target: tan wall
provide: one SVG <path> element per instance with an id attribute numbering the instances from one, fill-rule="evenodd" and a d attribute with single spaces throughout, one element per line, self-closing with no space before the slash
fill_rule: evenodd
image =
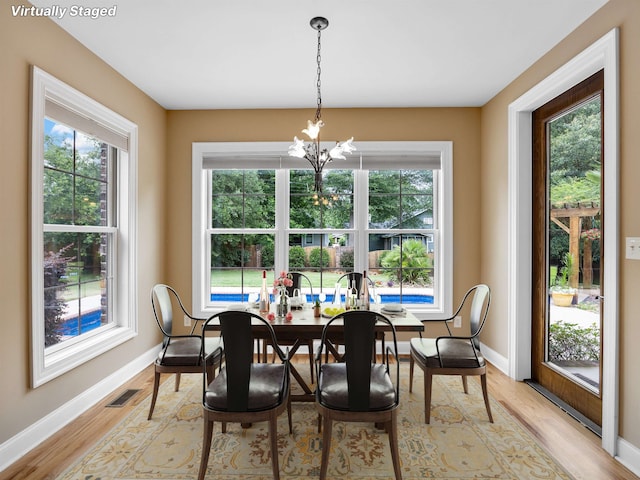
<path id="1" fill-rule="evenodd" d="M 0 368 L 2 372 L 2 394 L 0 398 L 0 444 L 23 430 L 157 344 L 161 341 L 152 322 L 149 297 L 150 285 L 162 278 L 164 249 L 162 235 L 165 225 L 164 207 L 166 112 L 136 88 L 49 20 L 27 17 L 15 18 L 9 13 L 10 3 L 2 2 L 0 17 L 0 159 L 2 173 L 0 177 L 0 261 L 2 276 L 0 291 L 0 333 Z M 139 299 L 139 337 L 36 389 L 30 388 L 29 206 L 29 141 L 30 67 L 32 63 L 139 125 L 140 138 L 139 151 Z"/>
<path id="2" fill-rule="evenodd" d="M 323 119 L 326 125 L 323 131 L 323 139 L 342 139 L 354 135 L 354 146 L 359 141 L 403 140 L 426 141 L 453 140 L 454 185 L 454 298 L 460 298 L 469 286 L 480 281 L 480 247 L 478 239 L 480 228 L 480 185 L 477 180 L 480 175 L 479 108 L 439 108 L 417 109 L 353 109 L 323 110 Z M 217 141 L 291 141 L 313 116 L 313 110 L 246 110 L 242 111 L 168 111 L 168 175 L 172 182 L 169 191 L 169 222 L 167 234 L 167 244 L 170 254 L 167 259 L 167 277 L 182 292 L 191 292 L 191 142 Z"/>
<path id="3" fill-rule="evenodd" d="M 616 26 L 620 30 L 620 249 L 624 258 L 624 236 L 640 236 L 640 190 L 636 187 L 640 176 L 640 164 L 637 157 L 640 150 L 640 137 L 636 132 L 640 117 L 640 59 L 637 49 L 640 32 L 640 3 L 636 0 L 610 0 L 605 6 L 487 104 L 482 109 L 482 164 L 480 180 L 481 184 L 482 223 L 481 278 L 493 287 L 491 320 L 487 325 L 483 341 L 502 355 L 507 356 L 507 256 L 507 170 L 508 166 L 507 137 L 507 111 L 508 105 Z M 640 283 L 640 263 L 622 259 L 620 263 L 620 395 L 620 434 L 626 441 L 640 447 L 640 417 L 637 413 L 637 405 L 640 400 L 640 385 L 637 380 L 637 373 L 640 367 L 640 359 L 635 353 L 640 332 L 638 317 L 640 298 L 634 290 Z"/>

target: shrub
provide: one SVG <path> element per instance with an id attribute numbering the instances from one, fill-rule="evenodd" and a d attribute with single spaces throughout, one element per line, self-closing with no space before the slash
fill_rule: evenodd
<path id="1" fill-rule="evenodd" d="M 306 264 L 306 254 L 304 248 L 301 246 L 293 246 L 289 248 L 289 269 L 291 270 L 304 268 Z"/>
<path id="2" fill-rule="evenodd" d="M 330 256 L 328 252 L 324 249 L 318 247 L 312 249 L 309 254 L 309 266 L 314 267 L 321 267 L 325 268 L 329 266 L 330 260 Z"/>
<path id="3" fill-rule="evenodd" d="M 344 269 L 353 269 L 354 265 L 354 252 L 352 248 L 348 249 L 342 250 L 340 256 L 340 267 Z"/>
<path id="4" fill-rule="evenodd" d="M 387 252 L 381 257 L 380 262 L 384 272 L 388 275 L 391 280 L 395 280 L 402 283 L 423 285 L 429 283 L 429 274 L 432 267 L 432 261 L 428 254 L 426 246 L 420 240 L 408 240 L 403 242 L 402 249 L 397 245 L 391 250 Z"/>
<path id="5" fill-rule="evenodd" d="M 588 327 L 583 328 L 573 323 L 565 323 L 561 321 L 550 325 L 549 332 L 549 359 L 552 361 L 599 361 L 600 343 L 600 332 L 595 323 Z"/>

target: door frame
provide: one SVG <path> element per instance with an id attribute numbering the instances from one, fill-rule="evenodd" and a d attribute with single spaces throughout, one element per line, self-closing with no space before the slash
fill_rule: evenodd
<path id="1" fill-rule="evenodd" d="M 508 110 L 508 267 L 507 278 L 508 292 L 507 301 L 508 323 L 508 375 L 520 381 L 531 377 L 531 368 L 532 206 L 532 111 L 604 68 L 604 164 L 604 236 L 607 240 L 604 245 L 603 286 L 603 321 L 602 332 L 603 342 L 602 377 L 607 379 L 602 388 L 602 446 L 612 457 L 617 454 L 619 396 L 618 328 L 619 218 L 619 82 L 618 78 L 619 66 L 618 51 L 619 31 L 615 28 L 510 104 Z"/>

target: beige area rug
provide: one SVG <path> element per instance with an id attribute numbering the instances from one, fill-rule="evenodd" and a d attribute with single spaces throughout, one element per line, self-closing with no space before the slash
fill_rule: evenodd
<path id="1" fill-rule="evenodd" d="M 422 385 L 422 373 L 419 369 L 412 394 L 408 394 L 408 364 L 401 365 L 401 408 L 399 412 L 399 446 L 404 480 L 432 478 L 447 479 L 572 479 L 499 404 L 492 400 L 493 425 L 488 421 L 479 384 L 476 380 L 469 380 L 469 396 L 463 393 L 460 377 L 436 377 L 433 388 L 433 406 L 430 425 L 424 424 Z M 192 479 L 197 477 L 201 453 L 202 438 L 201 376 L 184 374 L 180 392 L 173 392 L 173 379 L 162 384 L 153 419 L 147 422 L 149 399 L 143 402 L 58 479 L 72 480 Z M 328 477 L 355 480 L 373 479 L 378 480 L 394 479 L 387 435 L 372 425 L 357 423 L 334 423 Z M 226 435 L 220 432 L 220 424 L 216 424 L 206 478 L 223 480 L 272 479 L 267 427 L 266 423 L 258 423 L 247 429 L 229 423 Z M 281 479 L 318 479 L 322 445 L 321 435 L 317 433 L 317 415 L 313 403 L 293 403 L 294 433 L 289 436 L 286 413 L 280 416 L 278 427 Z"/>

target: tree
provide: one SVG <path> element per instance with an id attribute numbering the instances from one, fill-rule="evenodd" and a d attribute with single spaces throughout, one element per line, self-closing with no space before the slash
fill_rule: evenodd
<path id="1" fill-rule="evenodd" d="M 217 228 L 273 228 L 275 219 L 275 172 L 271 170 L 213 170 L 212 175 L 212 227 Z"/>
<path id="2" fill-rule="evenodd" d="M 427 212 L 432 215 L 433 208 L 433 172 L 429 170 L 403 170 L 399 171 L 385 170 L 371 171 L 369 175 L 369 189 L 371 193 L 369 200 L 369 211 L 372 224 L 385 228 L 425 228 L 420 213 Z"/>
<path id="3" fill-rule="evenodd" d="M 585 171 L 600 170 L 601 160 L 601 109 L 600 98 L 598 97 L 550 122 L 550 183 L 552 187 L 563 183 L 569 178 L 581 178 L 585 176 Z"/>
<path id="4" fill-rule="evenodd" d="M 73 246 L 69 245 L 56 252 L 49 251 L 45 253 L 43 262 L 44 280 L 44 306 L 45 348 L 60 342 L 62 335 L 62 316 L 65 312 L 66 306 L 62 296 L 62 291 L 65 284 L 64 279 L 67 273 L 67 265 L 73 258 L 64 256 L 65 252 Z"/>
<path id="5" fill-rule="evenodd" d="M 212 170 L 212 227 L 217 228 L 273 228 L 275 220 L 275 172 L 271 170 Z M 242 235 L 238 234 L 217 234 L 212 236 L 211 261 L 212 266 L 223 267 L 238 267 L 245 266 L 250 262 L 251 256 L 250 249 L 255 246 L 260 253 L 260 267 L 269 267 L 273 265 L 274 247 L 271 235 L 257 234 Z"/>

